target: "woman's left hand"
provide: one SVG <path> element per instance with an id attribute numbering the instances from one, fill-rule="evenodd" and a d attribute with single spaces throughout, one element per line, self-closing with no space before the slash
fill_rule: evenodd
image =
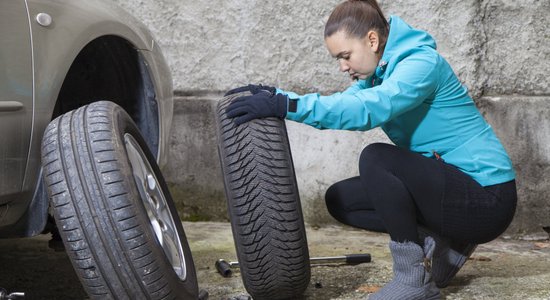
<path id="1" fill-rule="evenodd" d="M 236 126 L 254 119 L 269 117 L 277 117 L 282 119 L 287 116 L 288 96 L 281 94 L 273 94 L 264 90 L 250 96 L 243 96 L 237 98 L 230 103 L 226 109 L 227 118 L 235 118 L 234 121 Z"/>

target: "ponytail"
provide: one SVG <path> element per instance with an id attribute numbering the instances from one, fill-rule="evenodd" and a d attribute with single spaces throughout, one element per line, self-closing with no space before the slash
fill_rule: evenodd
<path id="1" fill-rule="evenodd" d="M 382 49 L 384 48 L 389 32 L 389 24 L 378 4 L 376 0 L 348 0 L 335 7 L 328 20 L 325 26 L 325 31 L 324 36 L 326 38 L 343 29 L 349 36 L 357 38 L 364 38 L 370 30 L 374 30 L 379 34 L 381 42 Z"/>

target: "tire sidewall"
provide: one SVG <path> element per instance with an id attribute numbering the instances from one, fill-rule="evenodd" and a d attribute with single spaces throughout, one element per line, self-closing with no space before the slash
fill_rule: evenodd
<path id="1" fill-rule="evenodd" d="M 93 299 L 155 299 L 167 297 L 174 299 L 196 299 L 199 295 L 195 268 L 183 228 L 171 196 L 161 172 L 143 137 L 132 119 L 120 106 L 108 101 L 98 101 L 66 113 L 52 121 L 47 127 L 42 142 L 42 165 L 44 169 L 44 179 L 53 213 L 70 260 L 88 295 Z M 165 210 L 170 212 L 176 233 L 179 238 L 185 260 L 186 280 L 180 280 L 156 235 L 138 185 L 134 176 L 125 139 L 125 135 L 130 135 L 143 163 L 148 165 L 147 172 L 152 172 L 156 178 L 158 194 L 162 193 L 165 200 Z"/>
<path id="2" fill-rule="evenodd" d="M 185 291 L 198 291 L 195 268 L 181 221 L 176 218 L 174 221 L 184 253 L 187 272 L 187 277 L 185 281 L 181 281 L 171 266 L 170 262 L 166 256 L 154 232 L 147 215 L 145 206 L 141 198 L 131 171 L 132 167 L 128 159 L 126 146 L 124 140 L 125 134 L 130 134 L 137 142 L 154 172 L 166 200 L 167 205 L 173 218 L 178 216 L 174 203 L 161 171 L 146 143 L 135 124 L 124 110 L 120 107 L 115 105 L 113 113 L 113 128 L 115 129 L 116 145 L 122 146 L 122 151 L 118 151 L 121 156 L 118 161 L 121 165 L 121 169 L 128 170 L 127 177 L 127 182 L 131 183 L 129 187 L 132 199 L 141 199 L 135 203 L 139 210 L 138 216 L 141 224 L 147 224 L 146 229 L 147 240 L 155 242 L 155 247 L 151 247 L 155 257 L 162 257 L 163 261 L 162 266 L 166 269 L 162 272 L 172 278 L 168 281 L 185 286 Z M 187 299 L 187 297 L 182 298 Z"/>

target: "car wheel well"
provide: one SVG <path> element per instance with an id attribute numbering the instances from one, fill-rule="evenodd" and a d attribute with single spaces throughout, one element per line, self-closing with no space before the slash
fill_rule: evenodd
<path id="1" fill-rule="evenodd" d="M 94 40 L 84 47 L 73 62 L 66 76 L 60 91 L 52 116 L 52 120 L 58 116 L 87 104 L 101 100 L 107 100 L 116 103 L 126 110 L 136 124 L 147 143 L 152 153 L 156 156 L 158 152 L 159 142 L 159 124 L 158 105 L 156 101 L 154 86 L 150 77 L 145 60 L 136 48 L 123 38 L 115 36 L 104 36 Z"/>

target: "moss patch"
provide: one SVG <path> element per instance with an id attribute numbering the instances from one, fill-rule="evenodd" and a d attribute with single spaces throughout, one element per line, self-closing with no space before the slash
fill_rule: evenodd
<path id="1" fill-rule="evenodd" d="M 189 221 L 193 222 L 204 221 L 227 221 L 227 206 L 224 193 L 220 191 L 213 190 L 198 186 L 169 183 L 167 184 L 179 215 L 182 221 Z"/>

